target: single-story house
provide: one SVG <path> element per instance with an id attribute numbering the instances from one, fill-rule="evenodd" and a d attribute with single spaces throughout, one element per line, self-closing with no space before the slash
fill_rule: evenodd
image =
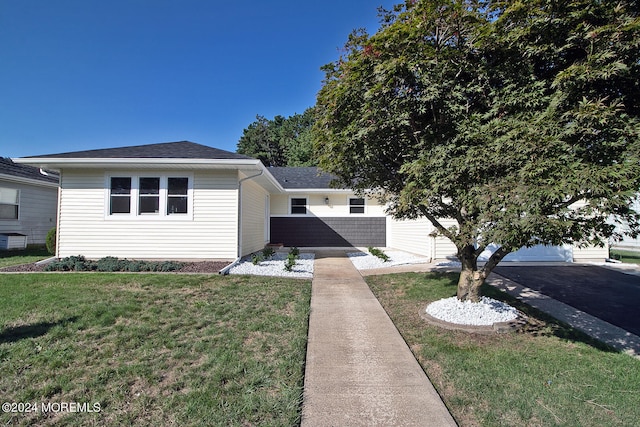
<path id="1" fill-rule="evenodd" d="M 375 199 L 357 196 L 352 190 L 330 188 L 331 177 L 313 168 L 267 168 L 258 159 L 186 141 L 176 142 L 74 152 L 21 158 L 17 162 L 58 170 L 60 174 L 57 256 L 62 257 L 81 254 L 89 258 L 113 256 L 143 259 L 234 259 L 262 249 L 268 243 L 302 247 L 362 247 L 371 246 L 396 248 L 438 260 L 455 256 L 455 246 L 443 237 L 429 237 L 434 228 L 428 220 L 397 221 L 385 214 L 385 208 Z M 609 254 L 603 249 L 551 248 L 531 248 L 511 257 L 515 260 L 529 259 L 566 261 L 587 258 L 605 259 Z"/>
<path id="2" fill-rule="evenodd" d="M 22 249 L 29 245 L 44 245 L 48 231 L 56 225 L 58 190 L 58 175 L 50 171 L 45 171 L 36 167 L 14 163 L 11 159 L 0 157 L 0 249 Z"/>

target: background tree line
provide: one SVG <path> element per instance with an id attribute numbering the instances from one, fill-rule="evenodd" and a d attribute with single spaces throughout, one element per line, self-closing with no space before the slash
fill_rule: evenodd
<path id="1" fill-rule="evenodd" d="M 258 114 L 255 121 L 245 128 L 237 146 L 237 152 L 261 160 L 265 166 L 315 166 L 316 162 L 313 153 L 313 145 L 311 130 L 314 123 L 314 110 L 312 106 L 301 114 L 295 114 L 289 117 L 277 115 L 272 120 Z"/>

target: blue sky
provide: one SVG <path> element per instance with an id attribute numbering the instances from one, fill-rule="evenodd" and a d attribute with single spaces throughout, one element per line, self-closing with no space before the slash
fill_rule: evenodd
<path id="1" fill-rule="evenodd" d="M 291 116 L 313 105 L 323 77 L 319 67 L 338 58 L 340 49 L 353 29 L 363 27 L 374 33 L 378 27 L 377 6 L 391 8 L 397 1 L 367 0 L 339 0 L 309 1 L 278 0 L 247 2 L 207 0 L 0 0 L 0 157 L 19 157 L 100 148 L 186 140 L 234 151 L 242 132 L 259 114 L 271 119 L 275 115 Z"/>

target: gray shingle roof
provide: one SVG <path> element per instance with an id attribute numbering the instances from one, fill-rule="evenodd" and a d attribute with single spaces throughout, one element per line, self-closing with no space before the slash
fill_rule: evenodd
<path id="1" fill-rule="evenodd" d="M 101 159 L 116 158 L 171 158 L 194 159 L 227 159 L 232 160 L 239 159 L 252 159 L 251 157 L 187 141 L 181 141 L 179 142 L 173 142 L 121 147 L 117 148 L 100 149 L 81 151 L 35 156 L 29 156 L 24 158 L 38 158 L 42 157 L 51 158 L 97 158 Z"/>
<path id="2" fill-rule="evenodd" d="M 280 184 L 284 189 L 327 189 L 332 188 L 330 184 L 334 177 L 321 171 L 316 167 L 270 167 L 268 170 Z"/>
<path id="3" fill-rule="evenodd" d="M 24 178 L 37 180 L 45 182 L 55 183 L 59 183 L 59 177 L 57 173 L 49 171 L 47 171 L 47 175 L 42 174 L 39 168 L 31 166 L 14 163 L 10 158 L 6 158 L 0 157 L 0 174 L 8 175 L 20 178 Z"/>

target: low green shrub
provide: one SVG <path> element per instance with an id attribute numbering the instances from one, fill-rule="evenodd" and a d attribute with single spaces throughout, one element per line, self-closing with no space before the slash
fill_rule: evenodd
<path id="1" fill-rule="evenodd" d="M 90 265 L 88 265 L 92 262 L 86 260 L 84 256 L 80 255 L 76 256 L 72 256 L 57 260 L 50 263 L 45 267 L 45 271 L 86 271 L 91 270 Z"/>
<path id="2" fill-rule="evenodd" d="M 96 268 L 97 271 L 106 272 L 111 272 L 122 271 L 124 267 L 128 260 L 121 260 L 115 257 L 108 256 L 100 259 L 95 262 Z"/>
<path id="3" fill-rule="evenodd" d="M 271 259 L 271 257 L 275 254 L 275 250 L 274 249 L 269 247 L 264 247 L 261 252 L 257 252 L 251 255 L 251 259 L 253 264 L 256 265 L 263 261 Z"/>
<path id="4" fill-rule="evenodd" d="M 262 255 L 265 259 L 269 259 L 270 258 L 275 254 L 275 250 L 273 248 L 269 247 L 265 247 L 262 251 Z"/>
<path id="5" fill-rule="evenodd" d="M 297 256 L 293 253 L 289 253 L 285 262 L 284 269 L 289 272 L 292 271 L 293 268 L 296 264 L 296 260 Z"/>
<path id="6" fill-rule="evenodd" d="M 383 252 L 383 251 L 377 248 L 372 247 L 368 247 L 368 249 L 369 253 L 377 257 L 383 261 L 384 262 L 386 262 L 390 260 L 389 256 Z"/>
<path id="7" fill-rule="evenodd" d="M 52 262 L 45 267 L 45 271 L 89 271 L 112 272 L 120 272 L 124 271 L 133 272 L 167 272 L 179 270 L 184 264 L 179 262 L 173 261 L 154 262 L 146 261 L 122 259 L 115 257 L 105 257 L 95 261 L 91 261 L 80 255 L 81 256 L 73 256 Z"/>
<path id="8" fill-rule="evenodd" d="M 284 269 L 289 272 L 292 271 L 293 268 L 296 264 L 296 260 L 299 256 L 300 250 L 296 247 L 292 247 L 289 251 L 287 258 L 285 262 Z"/>
<path id="9" fill-rule="evenodd" d="M 163 261 L 165 262 L 156 263 L 157 265 L 157 270 L 153 271 L 169 272 L 178 270 L 182 268 L 184 264 L 180 262 L 172 261 Z"/>

